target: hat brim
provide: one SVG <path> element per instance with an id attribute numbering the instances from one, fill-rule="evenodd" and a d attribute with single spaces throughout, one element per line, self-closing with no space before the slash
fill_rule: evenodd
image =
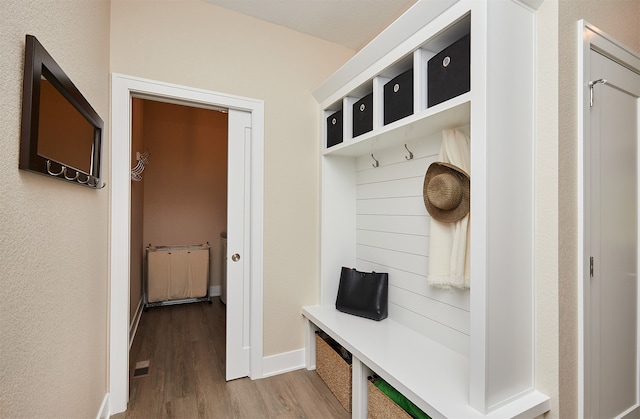
<path id="1" fill-rule="evenodd" d="M 429 167 L 425 175 L 423 186 L 423 198 L 425 206 L 431 217 L 438 221 L 446 223 L 450 223 L 458 221 L 464 218 L 470 212 L 470 177 L 465 171 L 458 167 L 449 163 L 441 162 L 434 162 Z M 453 173 L 461 180 L 463 188 L 463 195 L 460 204 L 455 208 L 448 210 L 444 210 L 431 204 L 427 196 L 427 188 L 431 180 L 436 176 L 444 173 Z"/>

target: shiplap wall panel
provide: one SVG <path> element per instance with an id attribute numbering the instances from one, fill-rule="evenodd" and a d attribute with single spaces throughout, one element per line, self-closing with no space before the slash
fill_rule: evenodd
<path id="1" fill-rule="evenodd" d="M 404 197 L 415 196 L 415 190 L 422 190 L 423 184 L 423 177 L 409 177 L 395 180 L 374 182 L 370 183 L 359 184 L 357 191 L 357 199 L 362 200 L 367 198 L 372 199 L 382 196 L 389 197 Z"/>
<path id="2" fill-rule="evenodd" d="M 422 197 L 396 197 L 384 198 L 380 198 L 362 199 L 358 199 L 356 203 L 356 215 L 366 214 L 370 215 L 374 214 L 383 215 L 401 215 L 414 216 L 423 215 L 425 209 Z"/>
<path id="3" fill-rule="evenodd" d="M 427 160 L 435 160 L 437 157 L 437 153 L 423 158 L 417 158 L 414 153 L 414 159 L 410 160 L 406 160 L 401 153 L 394 153 L 389 150 L 379 153 L 373 153 L 375 158 L 379 161 L 379 167 L 372 167 L 373 162 L 373 158 L 361 157 L 357 161 L 365 164 L 357 164 L 357 179 L 358 185 L 380 182 L 381 183 L 394 180 L 411 178 L 416 176 L 420 172 L 424 173 L 430 162 Z"/>
<path id="4" fill-rule="evenodd" d="M 410 254 L 423 255 L 428 254 L 428 248 L 429 240 L 428 236 L 420 235 L 389 232 L 383 232 L 358 229 L 356 233 L 356 240 L 357 244 L 364 243 L 369 246 L 378 247 L 376 248 L 399 251 Z"/>
<path id="5" fill-rule="evenodd" d="M 376 247 L 359 244 L 356 247 L 356 255 L 357 261 L 365 261 L 378 264 L 388 268 L 394 268 L 400 270 L 405 270 L 420 275 L 426 276 L 428 271 L 428 256 L 424 255 L 420 255 L 410 254 L 403 252 L 386 249 L 381 249 Z"/>
<path id="6" fill-rule="evenodd" d="M 467 335 L 469 334 L 469 319 L 468 312 L 438 301 L 434 300 L 429 301 L 429 304 L 425 304 L 424 298 L 418 294 L 416 294 L 401 288 L 392 286 L 389 290 L 389 298 L 393 301 L 397 302 L 402 301 L 403 307 L 419 315 L 433 320 L 439 323 L 444 324 L 453 329 Z"/>
<path id="7" fill-rule="evenodd" d="M 430 218 L 425 214 L 412 217 L 397 215 L 392 215 L 360 214 L 358 217 L 358 229 L 363 230 L 373 230 L 383 232 L 391 232 L 409 234 L 416 234 L 416 232 L 421 232 L 428 236 L 430 229 Z"/>
<path id="8" fill-rule="evenodd" d="M 390 301 L 389 304 L 389 317 L 415 331 L 422 334 L 459 353 L 465 356 L 469 356 L 469 336 L 434 320 L 420 315 Z"/>
<path id="9" fill-rule="evenodd" d="M 425 276 L 406 271 L 388 267 L 372 262 L 360 260 L 359 269 L 369 271 L 388 272 L 390 285 L 401 288 L 419 295 L 429 300 L 438 301 L 444 304 L 453 306 L 464 311 L 468 311 L 469 307 L 469 292 L 457 292 L 429 286 L 425 279 Z"/>
<path id="10" fill-rule="evenodd" d="M 469 291 L 437 289 L 428 285 L 427 278 L 429 260 L 430 218 L 423 201 L 423 182 L 426 171 L 431 163 L 437 160 L 441 142 L 441 133 L 407 145 L 414 155 L 413 159 L 407 160 L 409 152 L 403 147 L 373 150 L 371 154 L 379 161 L 379 166 L 374 168 L 370 154 L 356 159 L 356 261 L 358 270 L 389 272 L 389 316 L 400 323 L 441 343 L 462 354 L 468 354 L 470 322 L 469 307 Z"/>

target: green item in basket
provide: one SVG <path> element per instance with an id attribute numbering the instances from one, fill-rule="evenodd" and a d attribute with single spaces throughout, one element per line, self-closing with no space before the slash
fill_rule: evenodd
<path id="1" fill-rule="evenodd" d="M 374 385 L 378 388 L 411 416 L 416 419 L 432 419 L 420 409 L 413 403 L 384 380 L 380 378 L 375 378 L 373 381 Z"/>

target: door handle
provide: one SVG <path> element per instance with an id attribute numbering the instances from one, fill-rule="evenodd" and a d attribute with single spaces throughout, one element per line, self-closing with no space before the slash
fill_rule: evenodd
<path id="1" fill-rule="evenodd" d="M 233 262 L 236 262 L 240 260 L 240 255 L 238 253 L 234 253 L 236 254 L 233 254 L 231 258 Z"/>

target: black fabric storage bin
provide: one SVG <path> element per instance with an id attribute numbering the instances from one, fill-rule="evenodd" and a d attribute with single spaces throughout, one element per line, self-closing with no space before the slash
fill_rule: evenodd
<path id="1" fill-rule="evenodd" d="M 413 114 L 413 68 L 397 76 L 384 85 L 384 125 L 388 124 Z"/>
<path id="2" fill-rule="evenodd" d="M 430 107 L 467 92 L 470 91 L 470 35 L 466 35 L 443 50 L 433 57 L 428 62 L 428 78 L 427 99 L 428 107 Z"/>
<path id="3" fill-rule="evenodd" d="M 334 113 L 327 118 L 327 148 L 331 147 L 342 142 L 343 140 L 343 114 L 342 110 L 341 110 Z"/>
<path id="4" fill-rule="evenodd" d="M 371 93 L 361 99 L 353 105 L 353 124 L 352 133 L 353 137 L 361 135 L 372 130 L 373 128 L 373 94 Z"/>

